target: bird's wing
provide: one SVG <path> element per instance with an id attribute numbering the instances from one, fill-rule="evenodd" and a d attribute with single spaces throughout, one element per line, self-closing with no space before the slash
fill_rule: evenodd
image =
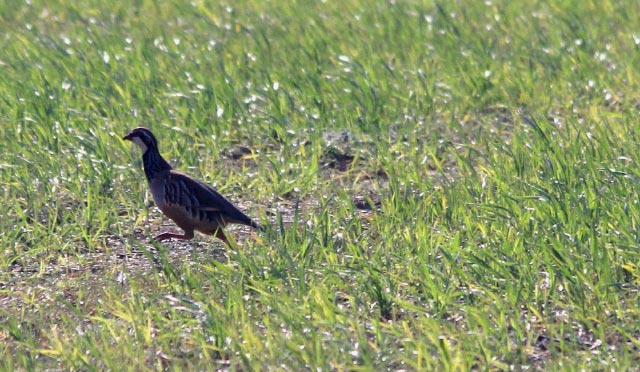
<path id="1" fill-rule="evenodd" d="M 172 170 L 170 174 L 170 180 L 167 185 L 173 184 L 180 194 L 179 200 L 181 205 L 197 210 L 219 212 L 223 214 L 224 218 L 228 220 L 246 224 L 253 225 L 253 221 L 229 201 L 210 186 L 179 171 Z M 168 193 L 175 190 L 167 190 Z"/>

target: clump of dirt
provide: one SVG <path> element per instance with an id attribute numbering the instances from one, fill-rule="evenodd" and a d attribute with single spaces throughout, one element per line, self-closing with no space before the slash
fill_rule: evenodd
<path id="1" fill-rule="evenodd" d="M 380 195 L 372 191 L 369 191 L 368 195 L 358 195 L 354 197 L 353 202 L 354 200 L 354 205 L 357 209 L 367 211 L 376 210 L 380 208 L 381 202 Z"/>
<path id="2" fill-rule="evenodd" d="M 233 160 L 240 160 L 244 158 L 245 158 L 253 153 L 252 149 L 246 146 L 240 145 L 236 145 L 223 151 L 222 155 L 223 157 L 227 157 Z"/>
<path id="3" fill-rule="evenodd" d="M 321 163 L 324 168 L 334 169 L 343 172 L 349 170 L 357 165 L 356 155 L 358 146 L 362 145 L 363 141 L 355 136 L 350 132 L 346 130 L 324 133 L 323 137 L 324 145 L 323 153 L 321 159 Z M 361 154 L 358 158 L 362 158 Z"/>
<path id="4" fill-rule="evenodd" d="M 342 150 L 335 147 L 328 147 L 324 152 L 322 159 L 322 166 L 338 170 L 342 172 L 347 171 L 351 166 L 355 157 L 354 155 L 346 152 Z"/>

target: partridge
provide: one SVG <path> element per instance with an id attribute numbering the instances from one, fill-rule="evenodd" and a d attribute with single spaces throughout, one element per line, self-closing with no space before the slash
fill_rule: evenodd
<path id="1" fill-rule="evenodd" d="M 246 215 L 213 188 L 205 183 L 175 169 L 161 156 L 156 138 L 149 129 L 141 127 L 134 129 L 122 138 L 136 144 L 142 150 L 144 172 L 154 200 L 158 208 L 184 231 L 184 235 L 167 232 L 156 235 L 155 240 L 160 241 L 173 238 L 187 240 L 192 239 L 196 230 L 202 233 L 215 236 L 230 245 L 223 230 L 227 224 L 240 224 L 249 226 L 256 229 L 263 230 L 262 226 Z"/>

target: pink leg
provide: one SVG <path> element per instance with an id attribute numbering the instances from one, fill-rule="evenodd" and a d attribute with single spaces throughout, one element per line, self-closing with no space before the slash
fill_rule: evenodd
<path id="1" fill-rule="evenodd" d="M 193 231 L 189 232 L 185 232 L 185 234 L 178 234 L 166 232 L 160 234 L 155 237 L 154 236 L 154 240 L 158 241 L 158 242 L 173 238 L 175 239 L 186 240 L 191 240 L 194 236 L 194 235 Z"/>
<path id="2" fill-rule="evenodd" d="M 222 228 L 218 228 L 215 233 L 215 236 L 229 246 L 231 246 Z"/>

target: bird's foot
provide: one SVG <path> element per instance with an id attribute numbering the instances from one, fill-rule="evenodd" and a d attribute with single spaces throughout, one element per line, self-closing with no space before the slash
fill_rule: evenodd
<path id="1" fill-rule="evenodd" d="M 190 240 L 194 237 L 193 236 L 189 236 L 185 234 L 178 234 L 166 232 L 155 236 L 153 240 L 160 242 L 169 239 L 173 238 L 183 240 Z"/>
<path id="2" fill-rule="evenodd" d="M 231 245 L 224 231 L 220 228 L 215 232 L 215 236 L 219 239 L 223 241 L 227 246 L 231 247 Z"/>

